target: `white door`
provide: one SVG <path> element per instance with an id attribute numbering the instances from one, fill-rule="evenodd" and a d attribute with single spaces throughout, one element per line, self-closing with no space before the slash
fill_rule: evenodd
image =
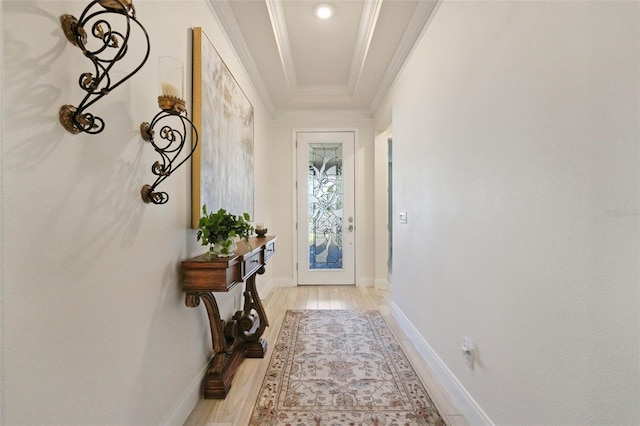
<path id="1" fill-rule="evenodd" d="M 297 150 L 297 251 L 298 285 L 331 285 L 340 284 L 351 285 L 355 284 L 355 177 L 354 169 L 355 161 L 354 147 L 356 134 L 352 131 L 318 132 L 296 132 Z"/>

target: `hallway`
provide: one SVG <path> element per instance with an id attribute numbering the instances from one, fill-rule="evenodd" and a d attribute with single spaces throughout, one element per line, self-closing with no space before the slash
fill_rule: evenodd
<path id="1" fill-rule="evenodd" d="M 273 348 L 271 342 L 275 342 L 285 313 L 287 309 L 370 309 L 380 310 L 416 371 L 420 377 L 445 421 L 452 426 L 469 424 L 454 405 L 423 359 L 418 353 L 391 314 L 386 292 L 370 288 L 346 286 L 339 287 L 329 286 L 306 286 L 304 287 L 282 287 L 274 289 L 268 296 L 264 302 L 270 324 L 264 335 L 269 343 L 267 355 L 263 360 L 253 359 L 246 359 L 239 368 L 228 397 L 224 400 L 200 400 L 185 423 L 186 426 L 215 425 L 242 426 L 248 423 Z"/>
<path id="2" fill-rule="evenodd" d="M 622 1 L 335 1 L 335 7 L 367 5 L 365 18 L 390 17 L 413 4 L 434 12 L 423 29 L 405 60 L 396 57 L 397 72 L 368 74 L 363 50 L 338 62 L 316 55 L 333 72 L 352 67 L 374 91 L 370 96 L 350 96 L 346 86 L 327 92 L 277 76 L 276 67 L 247 67 L 228 32 L 260 42 L 269 42 L 279 72 L 284 70 L 276 41 L 282 20 L 272 21 L 267 6 L 312 5 L 292 0 L 134 0 L 135 12 L 150 37 L 151 53 L 145 66 L 90 110 L 106 122 L 102 134 L 71 134 L 59 123 L 60 108 L 81 102 L 88 58 L 66 39 L 59 16 L 78 15 L 90 4 L 103 9 L 102 1 L 0 0 L 0 102 L 3 106 L 0 127 L 0 256 L 1 379 L 0 425 L 136 425 L 243 424 L 250 415 L 268 361 L 246 360 L 226 402 L 200 400 L 200 385 L 212 348 L 206 309 L 186 307 L 180 263 L 206 251 L 192 226 L 194 210 L 192 174 L 198 163 L 181 166 L 159 188 L 172 198 L 164 205 L 146 204 L 140 190 L 153 181 L 158 153 L 143 138 L 139 127 L 159 113 L 160 56 L 172 56 L 183 63 L 183 95 L 189 118 L 195 116 L 194 102 L 214 92 L 193 81 L 193 29 L 201 27 L 253 109 L 253 186 L 238 186 L 238 194 L 253 195 L 252 217 L 278 239 L 277 253 L 258 281 L 272 321 L 265 338 L 274 343 L 285 309 L 380 308 L 397 330 L 400 323 L 414 346 L 398 331 L 409 356 L 427 378 L 433 371 L 458 408 L 432 393 L 451 425 L 463 419 L 473 425 L 640 425 L 640 125 L 640 1 Z M 298 262 L 295 136 L 296 132 L 355 131 L 355 281 L 359 287 L 295 287 L 302 264 Z M 266 23 L 242 35 L 237 26 L 225 27 L 217 10 L 228 5 Z M 388 214 L 382 171 L 388 157 L 386 131 L 393 136 L 392 207 Z M 387 280 L 386 215 L 393 224 L 392 292 L 377 292 Z M 240 284 L 218 298 L 222 316 L 229 318 L 240 303 Z M 375 40 L 393 41 L 375 31 L 361 34 L 369 55 L 378 58 Z M 255 74 L 258 70 L 282 87 L 271 97 Z M 131 39 L 130 58 L 146 53 L 146 36 Z M 460 346 L 473 342 L 474 364 L 467 363 Z M 333 105 L 312 102 L 314 93 L 335 97 Z M 297 104 L 279 103 L 298 88 Z M 129 74 L 124 60 L 113 72 Z M 213 131 L 201 129 L 202 145 Z M 407 28 L 386 20 L 393 31 Z M 235 167 L 238 161 L 226 159 L 224 166 Z M 311 52 L 298 40 L 300 53 Z"/>

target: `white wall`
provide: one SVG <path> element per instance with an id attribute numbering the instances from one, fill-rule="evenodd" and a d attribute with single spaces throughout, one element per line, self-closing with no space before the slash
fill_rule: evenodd
<path id="1" fill-rule="evenodd" d="M 354 117 L 350 115 L 332 114 L 328 116 L 321 115 L 309 118 L 280 119 L 273 122 L 269 159 L 272 166 L 272 174 L 273 184 L 270 189 L 271 198 L 269 203 L 278 212 L 272 219 L 274 231 L 278 235 L 279 247 L 279 259 L 274 264 L 273 272 L 274 280 L 281 286 L 295 285 L 295 217 L 294 147 L 293 142 L 293 131 L 308 129 L 357 129 L 356 152 L 356 284 L 360 286 L 374 286 L 374 260 L 373 213 L 374 204 L 373 193 L 373 177 L 374 137 L 371 119 Z"/>
<path id="2" fill-rule="evenodd" d="M 179 280 L 179 262 L 204 251 L 190 228 L 190 169 L 186 165 L 160 186 L 171 195 L 165 206 L 145 205 L 140 198 L 141 185 L 152 182 L 150 167 L 157 158 L 151 147 L 142 142 L 137 126 L 157 114 L 157 57 L 169 54 L 183 60 L 190 93 L 191 27 L 202 26 L 255 107 L 256 218 L 269 220 L 269 207 L 265 201 L 268 165 L 266 161 L 270 118 L 204 1 L 136 1 L 137 16 L 149 32 L 152 48 L 149 61 L 139 73 L 96 105 L 92 111 L 106 119 L 106 129 L 99 135 L 70 135 L 58 124 L 58 106 L 81 101 L 78 75 L 87 69 L 88 61 L 64 37 L 58 23 L 58 16 L 66 12 L 78 16 L 89 2 L 33 1 L 3 1 L 4 13 L 2 28 L 4 38 L 2 164 L 3 293 L 2 304 L 2 424 L 136 424 L 181 423 L 196 402 L 204 368 L 212 350 L 204 307 L 186 308 Z M 233 309 L 235 294 L 222 299 L 224 313 Z M 133 42 L 132 52 L 141 49 Z"/>
<path id="3" fill-rule="evenodd" d="M 394 218 L 400 210 L 408 211 L 409 223 L 394 228 L 393 301 L 477 405 L 471 416 L 504 425 L 543 424 L 639 424 L 639 410 L 639 216 L 639 75 L 640 4 L 636 2 L 443 2 L 403 71 L 385 108 L 392 109 L 394 136 Z M 466 366 L 460 349 L 464 335 L 476 342 L 477 362 L 473 370 Z"/>

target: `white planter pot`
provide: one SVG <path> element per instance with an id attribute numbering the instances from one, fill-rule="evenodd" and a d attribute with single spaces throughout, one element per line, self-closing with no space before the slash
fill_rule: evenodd
<path id="1" fill-rule="evenodd" d="M 210 251 L 219 257 L 227 257 L 232 256 L 235 252 L 237 248 L 236 240 L 232 239 L 231 238 L 230 243 L 227 247 L 226 252 L 227 253 L 223 252 L 223 245 L 219 243 L 215 243 L 211 248 Z"/>

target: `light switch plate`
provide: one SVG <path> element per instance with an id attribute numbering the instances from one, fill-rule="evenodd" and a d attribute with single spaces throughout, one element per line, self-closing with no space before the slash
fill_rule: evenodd
<path id="1" fill-rule="evenodd" d="M 407 224 L 407 212 L 400 212 L 399 215 L 399 223 L 402 224 Z"/>

